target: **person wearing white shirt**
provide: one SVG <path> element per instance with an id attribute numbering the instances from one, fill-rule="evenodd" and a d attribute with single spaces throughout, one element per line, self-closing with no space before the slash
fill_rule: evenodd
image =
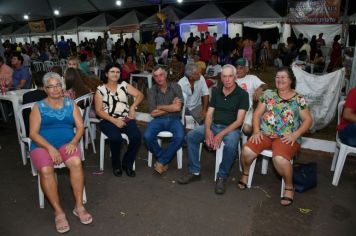
<path id="1" fill-rule="evenodd" d="M 217 81 L 220 79 L 221 69 L 222 69 L 221 65 L 218 64 L 218 58 L 217 54 L 212 54 L 210 59 L 210 63 L 207 68 L 206 68 L 204 77 L 205 77 L 208 87 L 210 87 L 214 85 L 217 85 Z"/>
<path id="2" fill-rule="evenodd" d="M 185 100 L 186 110 L 186 115 L 192 115 L 195 120 L 200 124 L 205 118 L 208 107 L 209 97 L 209 92 L 204 77 L 200 73 L 199 67 L 194 63 L 185 65 L 185 76 L 178 81 L 178 84 L 181 86 L 183 94 L 186 98 Z"/>
<path id="3" fill-rule="evenodd" d="M 248 60 L 241 58 L 237 60 L 236 70 L 237 68 L 237 76 L 236 83 L 244 90 L 249 93 L 249 103 L 251 107 L 255 99 L 257 101 L 258 97 L 262 95 L 262 93 L 266 88 L 267 90 L 267 85 L 256 76 L 254 75 L 248 74 L 249 70 Z M 243 132 L 247 135 L 249 135 L 252 131 L 252 118 L 253 110 L 254 109 L 250 108 L 246 115 L 245 122 L 243 128 Z"/>
<path id="4" fill-rule="evenodd" d="M 155 47 L 156 55 L 159 56 L 160 56 L 162 51 L 161 46 L 162 48 L 163 43 L 165 43 L 165 39 L 160 35 L 159 35 L 154 39 Z"/>
<path id="5" fill-rule="evenodd" d="M 106 47 L 109 54 L 111 54 L 112 49 L 113 45 L 113 39 L 108 37 L 106 41 Z"/>

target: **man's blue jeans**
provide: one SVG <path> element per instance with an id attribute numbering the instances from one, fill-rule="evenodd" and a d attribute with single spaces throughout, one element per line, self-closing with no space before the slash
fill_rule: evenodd
<path id="1" fill-rule="evenodd" d="M 356 130 L 356 124 L 352 123 L 350 124 L 348 124 L 345 128 L 340 131 L 339 132 L 339 137 L 344 144 L 351 146 L 356 147 L 356 134 L 355 136 Z"/>
<path id="2" fill-rule="evenodd" d="M 189 172 L 195 174 L 200 173 L 199 148 L 200 143 L 204 142 L 205 136 L 205 125 L 201 125 L 195 129 L 190 131 L 187 135 L 188 155 L 188 164 Z M 225 145 L 223 152 L 223 158 L 221 163 L 219 169 L 217 176 L 219 177 L 226 178 L 228 177 L 229 171 L 235 158 L 237 153 L 237 149 L 240 138 L 241 131 L 237 129 L 224 136 L 223 141 Z M 211 125 L 211 129 L 214 134 L 215 135 L 228 126 L 225 125 L 213 124 Z"/>
<path id="3" fill-rule="evenodd" d="M 144 133 L 144 140 L 146 144 L 149 151 L 155 155 L 157 159 L 161 164 L 165 165 L 171 161 L 176 154 L 177 150 L 181 148 L 184 138 L 184 128 L 179 117 L 157 117 L 152 120 L 148 125 Z M 172 132 L 173 136 L 170 143 L 167 148 L 162 148 L 158 143 L 157 134 L 162 131 L 167 131 Z"/>

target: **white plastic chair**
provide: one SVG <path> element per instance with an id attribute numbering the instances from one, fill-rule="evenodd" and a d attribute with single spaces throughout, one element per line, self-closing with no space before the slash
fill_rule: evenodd
<path id="1" fill-rule="evenodd" d="M 45 61 L 44 64 L 44 71 L 48 72 L 51 71 L 52 67 L 54 66 L 54 62 L 50 61 Z"/>
<path id="2" fill-rule="evenodd" d="M 262 163 L 261 174 L 265 175 L 266 174 L 267 174 L 269 158 L 272 158 L 272 150 L 265 149 L 259 154 L 263 156 Z M 249 188 L 251 188 L 252 181 L 255 167 L 257 158 L 256 158 L 252 163 L 250 167 L 248 179 L 247 186 Z M 281 190 L 281 195 L 279 196 L 283 197 L 284 187 L 285 189 L 285 183 L 283 178 L 282 177 Z M 293 164 L 293 160 L 290 160 L 291 164 Z"/>
<path id="3" fill-rule="evenodd" d="M 94 93 L 91 92 L 75 99 L 75 101 L 77 105 L 79 104 L 84 109 L 83 113 L 83 117 L 85 132 L 85 146 L 86 150 L 88 147 L 89 137 L 90 139 L 92 144 L 93 152 L 96 153 L 96 150 L 94 140 L 94 135 L 92 130 L 90 127 L 90 120 L 89 116 L 92 105 Z"/>
<path id="4" fill-rule="evenodd" d="M 332 185 L 337 186 L 340 178 L 341 174 L 347 155 L 351 153 L 356 153 L 356 147 L 349 146 L 345 144 L 340 140 L 338 136 L 338 131 L 336 134 L 336 146 L 333 158 L 331 167 L 331 171 L 334 171 L 333 179 L 332 181 Z M 340 122 L 345 101 L 340 101 L 338 105 L 338 125 Z"/>
<path id="5" fill-rule="evenodd" d="M 35 102 L 34 103 L 30 103 L 23 105 L 20 106 L 17 114 L 19 121 L 20 127 L 19 132 L 20 130 L 20 134 L 19 134 L 21 142 L 25 143 L 23 144 L 25 145 L 21 145 L 21 153 L 23 161 L 23 163 L 27 163 L 27 158 L 30 159 L 29 152 L 31 144 L 31 140 L 26 132 L 26 128 L 25 126 L 23 114 L 24 110 L 32 110 L 33 106 L 34 106 Z M 30 160 L 31 166 L 32 175 L 35 176 L 37 175 L 37 172 L 33 165 L 31 161 Z M 26 144 L 27 146 L 27 151 L 26 148 Z"/>
<path id="6" fill-rule="evenodd" d="M 168 131 L 162 131 L 157 134 L 158 141 L 157 139 L 159 145 L 161 146 L 162 142 L 161 139 L 164 138 L 172 138 L 174 134 Z M 177 152 L 177 169 L 181 169 L 183 164 L 182 163 L 182 159 L 183 153 L 182 146 Z M 185 111 L 186 105 L 185 107 L 185 100 L 184 102 L 182 109 L 182 117 L 181 121 L 184 127 L 185 117 Z M 152 154 L 149 150 L 148 153 L 148 167 L 152 167 Z M 184 101 L 185 99 L 184 97 Z"/>
<path id="7" fill-rule="evenodd" d="M 32 63 L 34 68 L 36 72 L 44 71 L 44 64 L 42 62 L 34 61 Z"/>

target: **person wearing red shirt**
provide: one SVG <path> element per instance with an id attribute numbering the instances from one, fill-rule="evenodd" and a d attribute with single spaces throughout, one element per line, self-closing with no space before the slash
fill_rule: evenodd
<path id="1" fill-rule="evenodd" d="M 355 136 L 356 130 L 356 88 L 352 88 L 354 89 L 351 89 L 347 96 L 344 106 L 343 110 L 340 124 L 337 127 L 339 137 L 344 144 L 351 146 L 356 147 L 356 134 Z"/>

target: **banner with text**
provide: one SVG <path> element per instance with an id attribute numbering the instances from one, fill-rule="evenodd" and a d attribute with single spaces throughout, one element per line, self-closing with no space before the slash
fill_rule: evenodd
<path id="1" fill-rule="evenodd" d="M 341 0 L 288 0 L 288 7 L 289 11 L 287 19 L 288 23 L 295 24 L 334 24 L 338 23 L 340 11 Z"/>
<path id="2" fill-rule="evenodd" d="M 40 21 L 36 21 L 28 22 L 29 26 L 31 30 L 31 33 L 42 33 L 46 32 L 46 26 L 44 21 L 42 20 Z"/>
<path id="3" fill-rule="evenodd" d="M 297 66 L 293 66 L 292 69 L 297 81 L 296 91 L 299 93 L 304 95 L 309 106 L 313 119 L 313 124 L 310 132 L 314 132 L 327 126 L 336 114 L 336 109 L 344 82 L 345 69 L 343 68 L 334 72 L 322 75 L 316 75 L 307 73 Z"/>

